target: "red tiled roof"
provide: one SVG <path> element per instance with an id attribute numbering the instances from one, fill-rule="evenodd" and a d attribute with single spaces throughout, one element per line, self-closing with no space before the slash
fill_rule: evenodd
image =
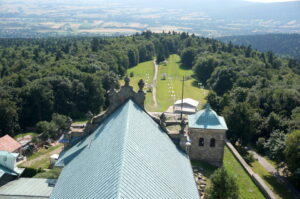
<path id="1" fill-rule="evenodd" d="M 21 146 L 21 144 L 8 135 L 6 135 L 0 138 L 0 150 L 4 151 L 13 152 L 20 148 Z"/>

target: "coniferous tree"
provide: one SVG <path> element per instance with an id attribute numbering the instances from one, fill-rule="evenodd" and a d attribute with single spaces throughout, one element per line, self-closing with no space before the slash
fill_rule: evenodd
<path id="1" fill-rule="evenodd" d="M 239 188 L 236 179 L 228 173 L 228 172 L 223 166 L 215 171 L 211 177 L 211 183 L 207 191 L 206 190 L 206 194 L 205 198 L 212 199 L 236 199 L 240 198 L 239 195 Z"/>

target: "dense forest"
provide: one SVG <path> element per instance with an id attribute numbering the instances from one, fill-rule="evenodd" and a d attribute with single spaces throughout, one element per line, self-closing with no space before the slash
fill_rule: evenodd
<path id="1" fill-rule="evenodd" d="M 227 43 L 231 42 L 234 44 L 239 45 L 243 45 L 247 46 L 250 45 L 255 49 L 265 52 L 271 51 L 275 53 L 276 54 L 290 57 L 295 59 L 300 60 L 300 34 L 264 34 L 260 35 L 251 35 L 235 36 L 231 36 L 218 38 L 219 40 Z"/>
<path id="2" fill-rule="evenodd" d="M 290 172 L 299 177 L 299 155 L 290 156 L 298 150 L 300 139 L 300 63 L 292 59 L 276 57 L 272 52 L 261 52 L 254 50 L 249 46 L 238 46 L 231 43 L 227 44 L 211 39 L 198 37 L 184 33 L 168 32 L 170 33 L 155 34 L 148 31 L 128 37 L 90 38 L 61 38 L 27 39 L 0 39 L 0 135 L 8 134 L 14 135 L 32 128 L 42 126 L 36 124 L 41 121 L 55 120 L 58 114 L 69 116 L 74 119 L 83 117 L 89 112 L 96 114 L 107 107 L 106 92 L 111 86 L 118 87 L 118 80 L 126 75 L 127 69 L 141 62 L 149 60 L 156 56 L 158 62 L 164 61 L 170 54 L 180 54 L 183 68 L 193 69 L 195 81 L 201 82 L 206 88 L 211 89 L 207 99 L 213 108 L 226 119 L 229 129 L 227 136 L 234 144 L 238 141 L 241 145 L 254 147 L 279 163 L 289 156 L 288 167 Z"/>

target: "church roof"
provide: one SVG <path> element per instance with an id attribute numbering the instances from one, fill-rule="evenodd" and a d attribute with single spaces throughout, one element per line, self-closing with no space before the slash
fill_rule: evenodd
<path id="1" fill-rule="evenodd" d="M 211 129 L 220 130 L 226 130 L 228 129 L 225 121 L 223 117 L 218 115 L 217 114 L 214 110 L 211 109 L 210 105 L 207 104 L 205 109 L 201 110 L 198 112 L 192 115 L 190 115 L 188 116 L 189 124 L 189 128 Z"/>
<path id="2" fill-rule="evenodd" d="M 6 135 L 0 138 L 0 150 L 3 151 L 13 152 L 20 148 L 21 148 L 21 144 L 14 139 L 8 135 Z"/>
<path id="3" fill-rule="evenodd" d="M 50 198 L 54 199 L 58 198 L 62 199 L 67 198 L 138 198 L 174 198 L 195 199 L 199 197 L 188 156 L 185 153 L 178 149 L 168 136 L 152 118 L 139 106 L 132 101 L 128 100 L 105 119 L 97 130 L 61 154 L 61 155 L 56 165 L 65 166 Z"/>

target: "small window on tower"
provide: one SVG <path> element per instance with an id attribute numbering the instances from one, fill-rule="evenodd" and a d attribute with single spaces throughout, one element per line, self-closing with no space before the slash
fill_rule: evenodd
<path id="1" fill-rule="evenodd" d="M 200 138 L 199 141 L 199 146 L 204 146 L 204 138 Z"/>
<path id="2" fill-rule="evenodd" d="M 215 138 L 212 138 L 210 141 L 210 147 L 215 147 L 215 142 L 216 142 Z"/>

